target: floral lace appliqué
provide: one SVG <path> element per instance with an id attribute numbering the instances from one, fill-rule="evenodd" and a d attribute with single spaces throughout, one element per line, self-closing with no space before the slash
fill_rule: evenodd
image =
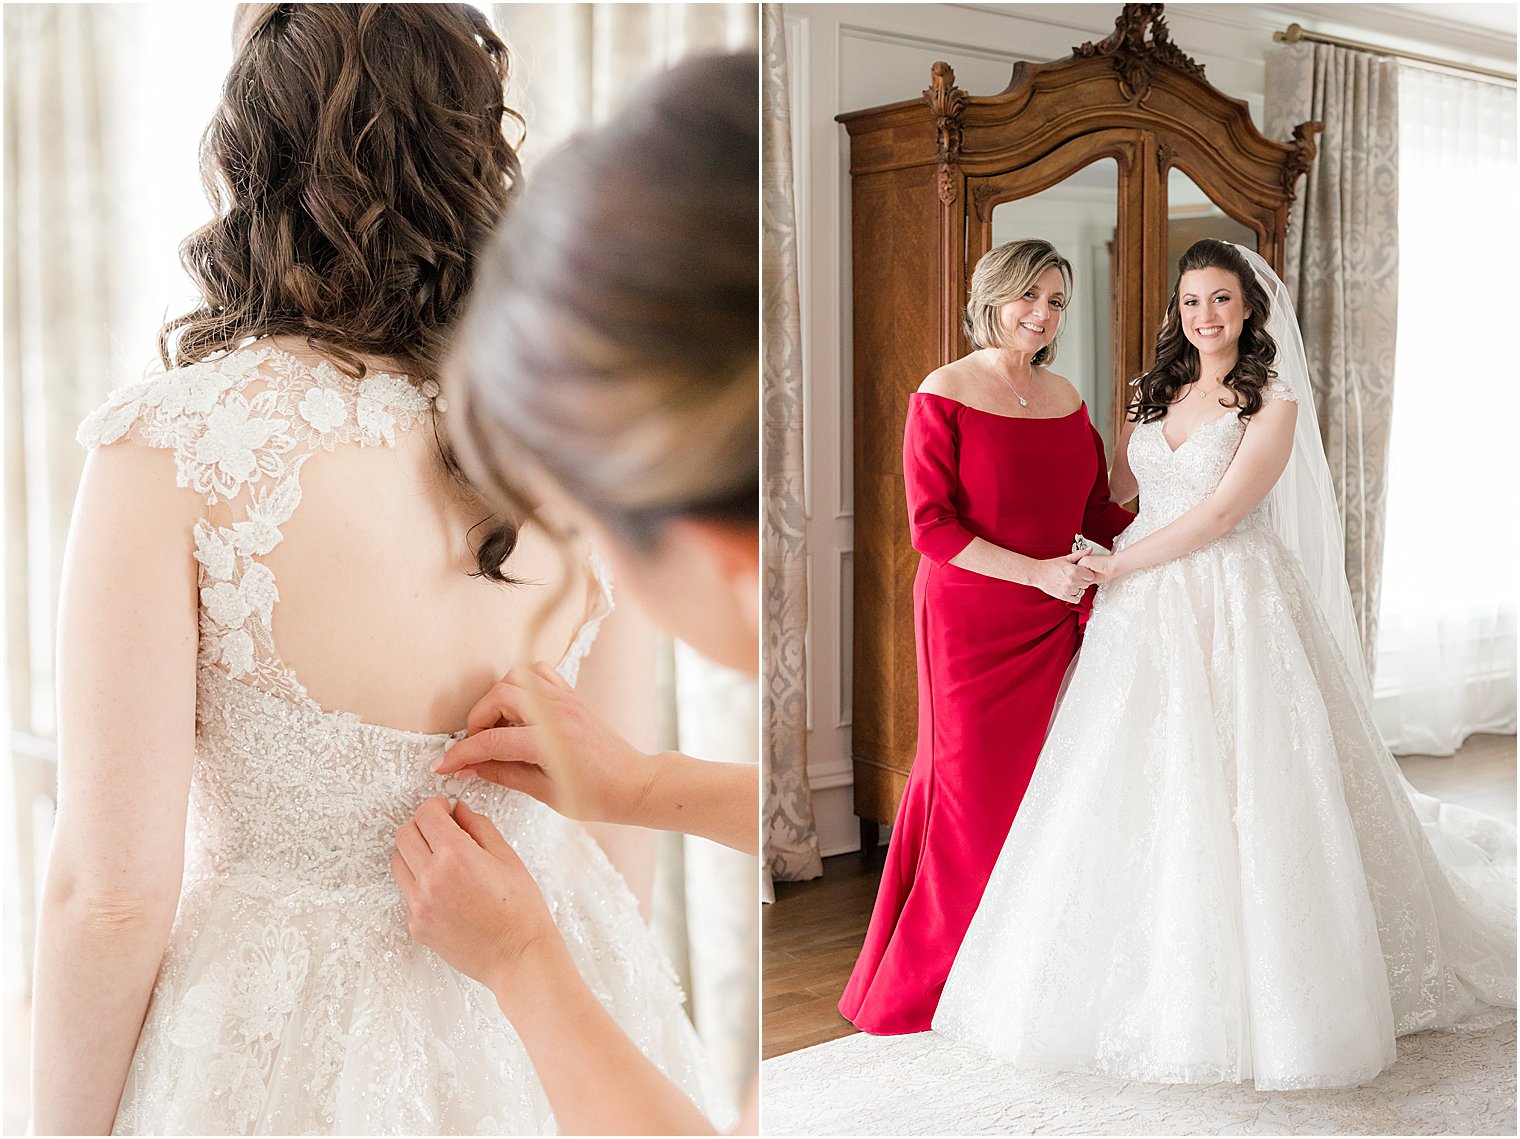
<path id="1" fill-rule="evenodd" d="M 395 446 L 397 435 L 427 417 L 431 404 L 405 377 L 381 373 L 355 381 L 325 362 L 310 366 L 271 345 L 240 350 L 219 359 L 178 369 L 122 390 L 81 425 L 78 439 L 87 446 L 106 445 L 130 435 L 151 446 L 174 449 L 179 483 L 204 495 L 209 508 L 222 504 L 231 521 L 200 520 L 195 527 L 195 555 L 200 568 L 200 663 L 290 700 L 310 701 L 304 687 L 278 657 L 271 634 L 273 609 L 280 596 L 272 572 L 261 562 L 282 540 L 281 528 L 301 502 L 300 471 L 312 454 L 349 444 Z"/>

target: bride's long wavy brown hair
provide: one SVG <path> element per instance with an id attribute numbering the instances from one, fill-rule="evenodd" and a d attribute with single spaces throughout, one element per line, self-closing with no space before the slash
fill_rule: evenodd
<path id="1" fill-rule="evenodd" d="M 181 243 L 180 258 L 200 293 L 200 303 L 159 330 L 159 353 L 166 369 L 196 363 L 265 336 L 296 336 L 354 376 L 365 374 L 364 357 L 379 358 L 420 384 L 437 377 L 450 331 L 475 276 L 476 259 L 521 179 L 520 161 L 506 128 L 521 136 L 522 119 L 505 102 L 509 51 L 482 12 L 465 4 L 241 4 L 235 28 L 236 53 L 218 107 L 200 145 L 202 178 L 216 216 Z M 477 553 L 481 575 L 505 582 L 501 566 L 515 544 L 516 526 L 500 518 L 491 520 Z M 449 444 L 435 424 L 443 465 L 465 486 Z"/>
<path id="2" fill-rule="evenodd" d="M 1265 328 L 1271 312 L 1271 302 L 1248 262 L 1232 244 L 1207 238 L 1191 245 L 1179 261 L 1178 276 L 1156 344 L 1153 367 L 1134 381 L 1134 396 L 1127 409 L 1131 422 L 1150 422 L 1164 417 L 1181 388 L 1198 378 L 1199 352 L 1187 339 L 1180 322 L 1179 297 L 1181 276 L 1190 271 L 1214 267 L 1232 273 L 1240 281 L 1242 299 L 1247 313 L 1239 339 L 1237 363 L 1222 381 L 1231 394 L 1242 421 L 1261 410 L 1263 389 L 1275 376 L 1276 344 Z"/>

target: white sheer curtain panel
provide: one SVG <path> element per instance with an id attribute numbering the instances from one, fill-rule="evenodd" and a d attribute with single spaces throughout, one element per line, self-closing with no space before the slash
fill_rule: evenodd
<path id="1" fill-rule="evenodd" d="M 574 132 L 602 122 L 617 113 L 629 91 L 641 80 L 691 54 L 754 49 L 757 41 L 757 5 L 737 3 L 649 4 L 597 3 L 494 4 L 491 18 L 512 49 L 512 80 L 508 98 L 529 124 L 522 156 L 527 167 Z"/>
<path id="2" fill-rule="evenodd" d="M 1516 541 L 1512 507 L 1515 368 L 1513 335 L 1517 301 L 1516 91 L 1510 88 L 1406 66 L 1400 77 L 1400 264 L 1398 339 L 1375 711 L 1378 727 L 1395 753 L 1450 754 L 1473 732 L 1513 733 L 1516 728 Z"/>

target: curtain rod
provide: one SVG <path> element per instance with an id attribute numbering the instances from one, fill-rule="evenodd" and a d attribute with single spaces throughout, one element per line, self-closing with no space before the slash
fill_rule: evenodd
<path id="1" fill-rule="evenodd" d="M 1278 43 L 1296 43 L 1302 41 L 1321 43 L 1388 56 L 1479 75 L 1512 83 L 1516 82 L 1516 74 L 1378 45 L 1365 43 L 1306 30 L 1296 23 L 1291 23 L 1285 31 L 1278 31 L 1273 34 L 1273 40 Z"/>

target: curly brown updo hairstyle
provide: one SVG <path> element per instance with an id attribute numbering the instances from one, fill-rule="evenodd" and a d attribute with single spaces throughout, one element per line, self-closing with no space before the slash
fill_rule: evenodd
<path id="1" fill-rule="evenodd" d="M 1157 341 L 1152 368 L 1134 381 L 1135 394 L 1127 410 L 1131 422 L 1150 422 L 1164 417 L 1181 388 L 1197 379 L 1200 356 L 1181 328 L 1179 297 L 1181 277 L 1187 272 L 1210 268 L 1225 270 L 1237 277 L 1246 314 L 1237 348 L 1238 361 L 1222 382 L 1229 389 L 1242 421 L 1248 419 L 1262 407 L 1262 390 L 1275 376 L 1276 344 L 1266 330 L 1272 304 L 1247 260 L 1233 244 L 1207 238 L 1191 245 L 1179 261 L 1178 276 Z"/>
<path id="2" fill-rule="evenodd" d="M 667 522 L 686 517 L 754 528 L 760 506 L 758 361 L 759 257 L 757 56 L 740 54 L 691 58 L 643 86 L 616 120 L 573 140 L 543 163 L 494 238 L 444 379 L 461 458 L 483 493 L 504 510 L 532 505 L 522 477 L 525 466 L 540 472 L 638 552 L 655 549 Z"/>
<path id="3" fill-rule="evenodd" d="M 202 178 L 216 217 L 184 240 L 179 255 L 202 298 L 195 308 L 162 326 L 158 351 L 166 369 L 197 363 L 258 337 L 297 336 L 351 376 L 365 375 L 365 356 L 392 363 L 418 385 L 437 378 L 446 343 L 475 275 L 476 259 L 521 177 L 519 158 L 503 127 L 520 134 L 522 119 L 505 104 L 509 52 L 482 12 L 466 4 L 292 3 L 240 5 L 234 30 L 235 54 L 218 107 L 200 143 Z M 515 525 L 493 518 L 478 551 L 481 575 L 506 582 L 500 567 L 515 544 Z M 449 446 L 435 425 L 443 465 L 463 483 Z"/>

